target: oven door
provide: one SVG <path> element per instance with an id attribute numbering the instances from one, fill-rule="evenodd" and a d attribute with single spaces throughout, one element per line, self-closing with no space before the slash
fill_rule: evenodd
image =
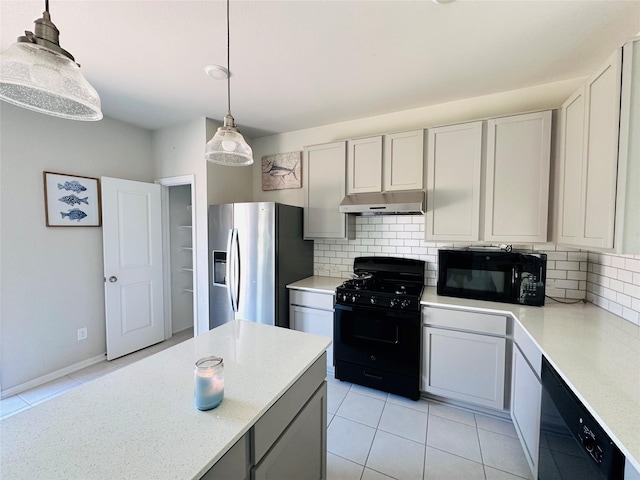
<path id="1" fill-rule="evenodd" d="M 419 376 L 420 356 L 420 312 L 408 312 L 358 306 L 352 306 L 336 304 L 334 316 L 334 356 L 336 363 L 345 362 L 405 376 Z"/>
<path id="2" fill-rule="evenodd" d="M 439 250 L 437 294 L 442 295 L 499 302 L 516 303 L 519 295 L 519 288 L 517 255 L 512 253 L 444 250 Z"/>

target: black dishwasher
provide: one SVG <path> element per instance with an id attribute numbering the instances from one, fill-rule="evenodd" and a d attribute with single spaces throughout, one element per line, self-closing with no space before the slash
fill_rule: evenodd
<path id="1" fill-rule="evenodd" d="M 592 480 L 619 480 L 623 478 L 625 457 L 547 360 L 543 356 L 541 373 L 542 383 L 542 395 L 538 480 Z"/>

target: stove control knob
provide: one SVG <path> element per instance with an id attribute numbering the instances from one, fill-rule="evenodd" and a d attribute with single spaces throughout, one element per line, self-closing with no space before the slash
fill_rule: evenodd
<path id="1" fill-rule="evenodd" d="M 397 304 L 397 301 L 395 299 L 391 299 L 389 304 L 390 308 L 395 308 Z"/>
<path id="2" fill-rule="evenodd" d="M 355 294 L 351 297 L 351 302 L 354 303 L 355 303 L 359 296 Z"/>
<path id="3" fill-rule="evenodd" d="M 403 309 L 409 306 L 410 305 L 410 301 L 406 299 L 402 300 L 400 305 Z"/>
<path id="4" fill-rule="evenodd" d="M 377 298 L 374 296 L 373 295 L 370 299 L 370 303 L 373 305 L 376 305 L 378 302 Z"/>
<path id="5" fill-rule="evenodd" d="M 586 437 L 582 438 L 582 443 L 586 450 L 591 453 L 594 452 L 594 449 L 596 445 L 594 439 L 589 436 L 584 436 Z"/>
<path id="6" fill-rule="evenodd" d="M 343 302 L 346 302 L 348 297 L 347 298 L 347 294 L 342 294 L 341 298 Z"/>

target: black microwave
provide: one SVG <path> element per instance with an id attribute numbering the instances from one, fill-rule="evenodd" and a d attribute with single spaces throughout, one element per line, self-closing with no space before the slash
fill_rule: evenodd
<path id="1" fill-rule="evenodd" d="M 441 295 L 517 304 L 543 306 L 545 299 L 546 266 L 547 256 L 543 253 L 529 253 L 510 251 L 475 250 L 471 249 L 449 250 L 443 249 L 438 252 L 438 271 L 437 294 Z"/>

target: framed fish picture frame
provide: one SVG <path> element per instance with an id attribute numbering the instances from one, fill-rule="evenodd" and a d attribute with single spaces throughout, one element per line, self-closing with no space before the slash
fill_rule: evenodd
<path id="1" fill-rule="evenodd" d="M 262 157 L 262 191 L 302 188 L 301 167 L 301 151 L 271 155 Z"/>
<path id="2" fill-rule="evenodd" d="M 43 172 L 46 221 L 47 227 L 83 227 L 88 226 L 97 227 L 101 226 L 101 213 L 99 179 L 90 177 L 49 172 Z"/>

